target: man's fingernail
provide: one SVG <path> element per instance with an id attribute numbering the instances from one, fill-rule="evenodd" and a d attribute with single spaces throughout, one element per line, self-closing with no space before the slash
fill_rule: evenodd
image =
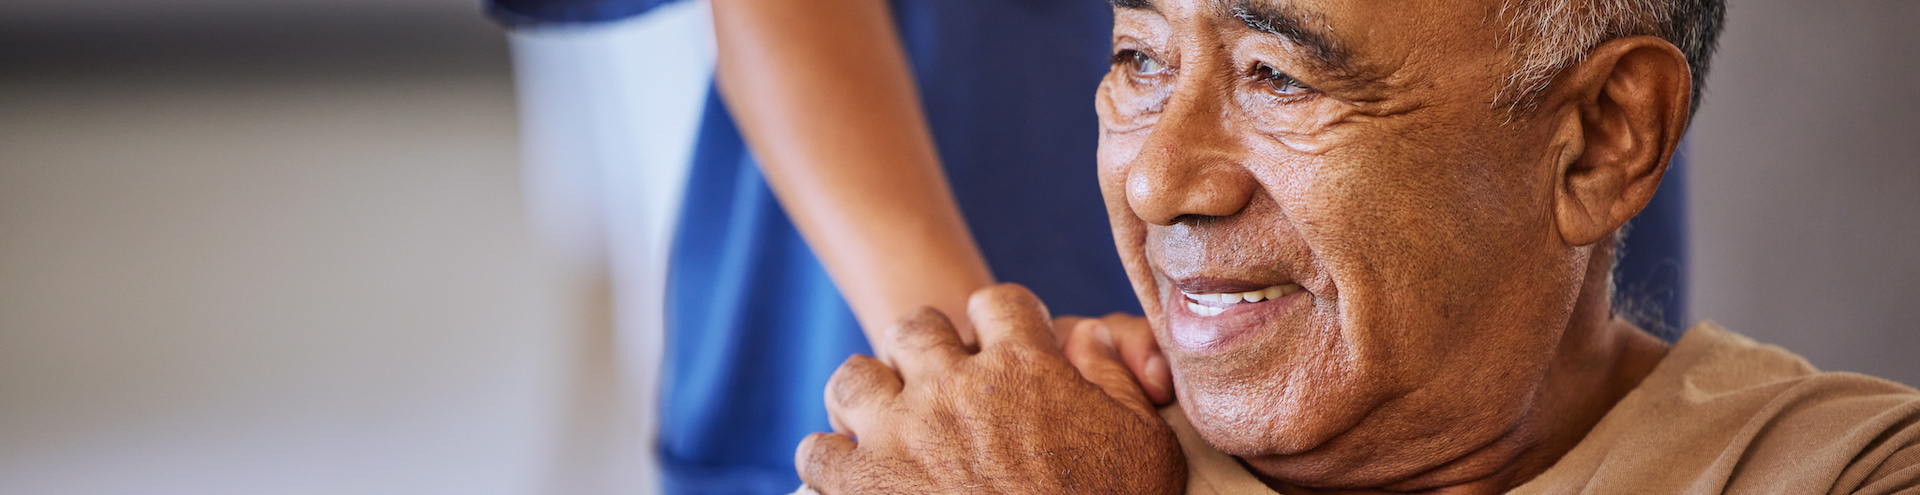
<path id="1" fill-rule="evenodd" d="M 1172 396 L 1171 389 L 1169 364 L 1164 357 L 1158 354 L 1149 356 L 1143 366 L 1143 370 L 1147 376 L 1143 380 L 1149 388 L 1155 389 L 1153 394 L 1157 397 L 1164 397 L 1170 400 Z"/>
<path id="2" fill-rule="evenodd" d="M 1095 328 L 1093 338 L 1100 344 L 1108 358 L 1118 361 L 1122 359 L 1119 352 L 1114 343 L 1110 328 L 1105 323 L 1097 323 Z"/>

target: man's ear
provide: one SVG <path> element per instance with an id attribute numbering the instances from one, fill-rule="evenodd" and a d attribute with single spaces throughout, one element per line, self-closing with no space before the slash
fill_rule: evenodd
<path id="1" fill-rule="evenodd" d="M 1560 234 L 1569 245 L 1582 246 L 1601 241 L 1643 209 L 1655 193 L 1688 122 L 1693 80 L 1685 56 L 1669 42 L 1653 36 L 1637 36 L 1613 40 L 1593 49 L 1584 60 L 1563 73 L 1556 107 L 1566 125 L 1560 126 L 1554 139 L 1566 144 L 1560 148 L 1573 151 L 1561 159 L 1554 206 Z"/>

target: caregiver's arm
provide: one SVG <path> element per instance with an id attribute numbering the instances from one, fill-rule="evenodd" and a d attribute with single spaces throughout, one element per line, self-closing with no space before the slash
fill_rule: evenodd
<path id="1" fill-rule="evenodd" d="M 965 312 L 968 295 L 994 280 L 958 210 L 935 151 L 905 55 L 884 0 L 712 0 L 718 51 L 717 76 L 720 90 L 778 199 L 853 308 L 870 342 L 875 342 L 896 320 L 919 306 L 932 306 L 951 318 L 965 340 L 974 339 Z"/>

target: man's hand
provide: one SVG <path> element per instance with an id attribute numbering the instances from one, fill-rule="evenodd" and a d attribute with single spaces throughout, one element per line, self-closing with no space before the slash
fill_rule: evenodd
<path id="1" fill-rule="evenodd" d="M 1064 348 L 1069 337 L 1077 332 L 1089 332 L 1098 340 L 1109 342 L 1125 365 L 1130 370 L 1148 398 L 1157 406 L 1169 404 L 1174 400 L 1170 367 L 1153 335 L 1149 322 L 1143 317 L 1116 312 L 1097 319 L 1077 316 L 1064 316 L 1053 318 L 1053 329 L 1057 342 Z M 1089 324 L 1091 328 L 1078 328 Z"/>
<path id="2" fill-rule="evenodd" d="M 926 308 L 890 331 L 887 343 L 899 372 L 875 359 L 857 355 L 847 361 L 828 382 L 826 400 L 836 433 L 817 433 L 803 440 L 796 454 L 797 470 L 808 485 L 824 493 L 1180 493 L 1185 485 L 1185 461 L 1173 432 L 1160 418 L 1113 350 L 1096 335 L 1102 325 L 1078 324 L 1062 348 L 1053 338 L 1046 310 L 1024 287 L 1003 284 L 975 292 L 967 307 L 979 339 L 980 352 L 970 354 L 944 315 Z"/>

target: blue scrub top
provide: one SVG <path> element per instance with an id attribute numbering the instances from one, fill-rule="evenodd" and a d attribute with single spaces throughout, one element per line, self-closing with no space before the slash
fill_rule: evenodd
<path id="1" fill-rule="evenodd" d="M 852 353 L 872 354 L 852 313 L 774 198 L 717 92 L 709 92 L 673 250 L 668 291 L 668 333 L 658 448 L 666 493 L 788 493 L 800 483 L 793 468 L 793 452 L 804 435 L 829 429 L 822 398 L 827 377 Z M 895 0 L 893 10 L 943 163 L 962 211 L 997 279 L 1028 285 L 1057 314 L 1099 315 L 1116 311 L 1139 313 L 1138 302 L 1119 263 L 1096 178 L 1097 125 L 1091 97 L 1108 64 L 1111 13 L 1105 0 Z M 1659 295 L 1673 321 L 1680 319 L 1678 269 L 1683 258 L 1683 177 L 1678 161 L 1629 240 L 1620 288 Z M 665 0 L 492 0 L 490 11 L 507 23 L 613 21 L 642 12 Z"/>
<path id="2" fill-rule="evenodd" d="M 1140 311 L 1117 255 L 1096 179 L 1097 124 L 1091 95 L 1107 69 L 1111 13 L 1104 0 L 905 0 L 893 6 L 936 144 L 958 203 L 997 279 L 1028 285 L 1057 314 L 1099 315 L 1117 311 Z M 709 97 L 675 245 L 669 282 L 668 363 L 660 443 L 669 493 L 783 493 L 796 487 L 793 450 L 806 434 L 829 429 L 821 397 L 828 377 L 851 353 L 871 353 L 854 317 L 773 196 L 717 94 Z"/>

